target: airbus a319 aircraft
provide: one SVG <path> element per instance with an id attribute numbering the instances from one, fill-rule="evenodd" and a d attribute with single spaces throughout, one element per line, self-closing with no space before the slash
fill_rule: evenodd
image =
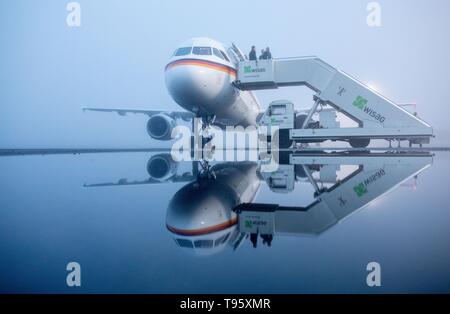
<path id="1" fill-rule="evenodd" d="M 228 47 L 217 41 L 207 38 L 193 38 L 184 42 L 176 49 L 165 68 L 165 80 L 168 91 L 176 103 L 187 111 L 167 111 L 120 109 L 84 108 L 85 110 L 109 112 L 116 112 L 121 115 L 132 113 L 145 114 L 150 117 L 147 124 L 147 132 L 153 138 L 159 140 L 170 140 L 173 128 L 177 126 L 179 120 L 188 121 L 195 117 L 200 117 L 205 125 L 230 126 L 241 126 L 245 127 L 256 124 L 257 119 L 261 111 L 259 102 L 251 91 L 241 91 L 232 84 L 236 79 L 238 62 L 245 60 L 244 54 L 233 44 Z"/>
<path id="2" fill-rule="evenodd" d="M 411 144 L 427 144 L 433 136 L 433 130 L 431 126 L 419 118 L 416 113 L 412 114 L 366 85 L 316 57 L 281 58 L 266 60 L 247 60 L 241 51 L 233 44 L 226 46 L 219 42 L 208 38 L 192 38 L 183 43 L 176 49 L 165 68 L 165 80 L 168 91 L 176 103 L 187 111 L 175 111 L 87 108 L 85 110 L 116 112 L 122 115 L 130 113 L 148 114 L 147 132 L 153 139 L 170 141 L 174 135 L 172 131 L 182 121 L 195 121 L 193 117 L 202 118 L 201 131 L 198 132 L 192 123 L 194 135 L 209 139 L 207 130 L 213 125 L 223 129 L 227 126 L 255 127 L 264 136 L 263 125 L 266 129 L 267 139 L 271 144 L 276 137 L 280 148 L 289 148 L 294 143 L 324 142 L 328 140 L 348 142 L 352 147 L 361 148 L 367 147 L 372 139 L 397 140 L 407 140 Z M 260 89 L 273 89 L 290 86 L 306 86 L 315 92 L 313 106 L 306 111 L 296 110 L 292 102 L 285 100 L 272 101 L 264 111 L 252 91 Z M 341 127 L 337 113 L 344 115 L 353 121 L 354 127 Z"/>

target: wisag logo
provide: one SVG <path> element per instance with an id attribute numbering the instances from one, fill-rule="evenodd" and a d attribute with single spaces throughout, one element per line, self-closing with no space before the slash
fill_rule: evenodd
<path id="1" fill-rule="evenodd" d="M 385 175 L 387 173 L 383 170 L 385 169 L 381 169 L 357 185 L 353 188 L 354 191 L 358 197 L 362 197 L 364 195 L 368 192 L 368 186 L 369 186 Z"/>
<path id="2" fill-rule="evenodd" d="M 244 72 L 245 74 L 254 73 L 261 73 L 266 72 L 266 69 L 265 68 L 261 68 L 257 67 L 258 68 L 252 68 L 252 66 L 244 66 Z"/>
<path id="3" fill-rule="evenodd" d="M 353 106 L 363 111 L 368 115 L 381 123 L 385 123 L 386 118 L 368 106 L 368 100 L 361 96 L 357 96 L 353 103 Z"/>

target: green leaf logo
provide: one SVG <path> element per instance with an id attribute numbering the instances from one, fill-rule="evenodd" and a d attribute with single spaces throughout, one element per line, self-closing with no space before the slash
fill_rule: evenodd
<path id="1" fill-rule="evenodd" d="M 369 101 L 361 96 L 358 96 L 353 103 L 354 106 L 362 110 L 367 104 L 368 102 Z"/>
<path id="2" fill-rule="evenodd" d="M 367 193 L 368 191 L 366 187 L 363 183 L 361 183 L 359 184 L 353 188 L 358 197 L 360 197 Z"/>

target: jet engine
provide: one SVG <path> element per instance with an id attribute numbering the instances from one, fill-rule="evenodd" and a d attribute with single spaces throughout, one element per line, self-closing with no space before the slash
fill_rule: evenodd
<path id="1" fill-rule="evenodd" d="M 170 178 L 176 174 L 178 166 L 178 163 L 173 160 L 170 154 L 160 154 L 152 156 L 149 160 L 147 164 L 147 172 L 151 178 L 160 181 L 164 181 Z"/>
<path id="2" fill-rule="evenodd" d="M 166 114 L 158 114 L 151 116 L 147 124 L 147 131 L 150 136 L 154 139 L 167 141 L 172 139 L 172 131 L 177 125 L 176 120 Z"/>

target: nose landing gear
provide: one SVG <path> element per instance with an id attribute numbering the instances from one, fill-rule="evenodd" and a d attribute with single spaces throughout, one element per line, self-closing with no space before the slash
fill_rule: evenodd
<path id="1" fill-rule="evenodd" d="M 195 158 L 195 159 L 204 157 L 205 153 L 210 153 L 214 152 L 215 148 L 212 144 L 213 135 L 209 131 L 211 126 L 215 121 L 216 117 L 213 115 L 206 115 L 200 116 L 200 115 L 195 118 L 192 121 L 191 149 L 191 157 Z M 201 120 L 201 126 L 198 125 Z"/>

